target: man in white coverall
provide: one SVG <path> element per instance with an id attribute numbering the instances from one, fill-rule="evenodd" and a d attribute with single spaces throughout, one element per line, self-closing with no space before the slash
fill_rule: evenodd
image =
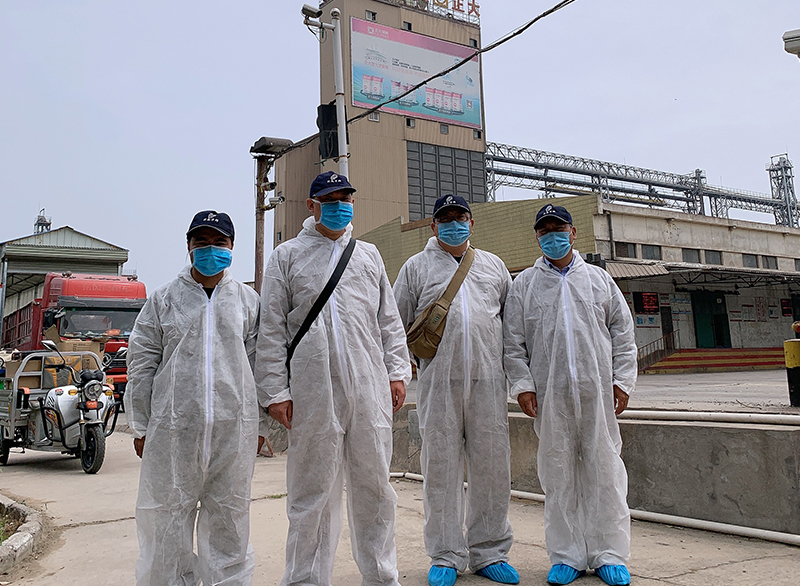
<path id="1" fill-rule="evenodd" d="M 526 414 L 535 418 L 535 430 L 539 438 L 538 473 L 545 495 L 545 538 L 552 566 L 547 580 L 554 584 L 569 584 L 590 568 L 607 584 L 622 585 L 631 583 L 626 564 L 630 556 L 630 516 L 627 504 L 627 472 L 620 456 L 621 440 L 616 416 L 625 409 L 637 376 L 637 352 L 631 313 L 620 291 L 605 269 L 586 263 L 572 247 L 577 234 L 567 209 L 547 204 L 538 212 L 534 229 L 544 255 L 516 278 L 506 301 L 504 331 L 506 373 L 511 385 L 511 393 Z"/>
<path id="2" fill-rule="evenodd" d="M 365 585 L 397 586 L 395 535 L 396 494 L 388 481 L 392 447 L 393 412 L 401 408 L 411 371 L 404 330 L 380 254 L 374 245 L 358 241 L 335 289 L 294 352 L 289 370 L 286 363 L 288 348 L 351 240 L 354 189 L 344 176 L 329 172 L 319 175 L 312 184 L 307 206 L 311 213 L 298 236 L 276 247 L 267 263 L 262 291 L 262 310 L 256 361 L 256 377 L 260 404 L 290 431 L 287 468 L 287 512 L 289 520 L 285 572 L 281 585 L 330 585 L 341 526 L 343 480 L 347 482 L 347 499 L 352 551 Z"/>
<path id="3" fill-rule="evenodd" d="M 442 339 L 433 359 L 418 359 L 418 408 L 422 441 L 421 463 L 424 475 L 425 545 L 432 564 L 428 578 L 429 586 L 453 586 L 459 573 L 470 567 L 474 572 L 497 582 L 515 584 L 519 582 L 519 574 L 506 562 L 514 538 L 507 516 L 510 497 L 510 452 L 508 430 L 507 392 L 503 367 L 502 312 L 511 281 L 508 270 L 498 257 L 482 250 L 475 250 L 474 260 L 449 309 Z M 400 270 L 394 289 L 401 317 L 407 329 L 425 309 L 443 296 L 467 249 L 474 221 L 468 203 L 461 196 L 447 195 L 438 199 L 434 206 L 431 237 L 423 251 L 409 259 Z M 468 488 L 465 502 L 463 483 L 466 458 Z M 466 505 L 466 540 L 463 532 Z"/>
<path id="4" fill-rule="evenodd" d="M 204 210 L 195 216 L 186 235 L 192 263 L 174 280 L 152 293 L 138 316 L 129 340 L 127 388 L 124 399 L 128 422 L 134 437 L 134 447 L 142 462 L 136 516 L 140 552 L 135 571 L 138 586 L 186 586 L 205 585 L 250 586 L 255 562 L 249 539 L 250 487 L 256 454 L 259 413 L 252 367 L 259 319 L 259 300 L 254 290 L 231 278 L 226 269 L 231 263 L 234 234 L 233 224 L 227 214 Z M 192 552 L 195 519 L 197 523 L 197 556 Z"/>

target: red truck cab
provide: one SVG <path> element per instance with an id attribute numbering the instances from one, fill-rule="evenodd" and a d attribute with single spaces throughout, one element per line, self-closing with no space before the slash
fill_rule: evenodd
<path id="1" fill-rule="evenodd" d="M 137 316 L 146 299 L 146 286 L 134 277 L 109 275 L 73 274 L 46 273 L 42 297 L 23 307 L 5 318 L 3 333 L 3 347 L 24 351 L 43 349 L 42 342 L 44 332 L 55 325 L 61 340 L 104 340 L 104 362 L 108 367 L 105 374 L 114 382 L 116 396 L 123 393 L 127 380 L 125 359 L 114 357 L 120 349 L 127 348 L 127 342 Z"/>

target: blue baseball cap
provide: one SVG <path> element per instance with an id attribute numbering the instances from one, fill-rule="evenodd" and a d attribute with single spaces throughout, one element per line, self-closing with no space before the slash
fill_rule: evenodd
<path id="1" fill-rule="evenodd" d="M 346 176 L 330 171 L 318 175 L 312 183 L 310 190 L 309 198 L 313 199 L 338 191 L 344 191 L 348 193 L 355 193 L 356 191 L 349 182 Z"/>
<path id="2" fill-rule="evenodd" d="M 572 226 L 573 223 L 571 215 L 567 210 L 567 209 L 561 206 L 555 206 L 551 204 L 547 204 L 540 209 L 537 214 L 535 223 L 534 230 L 538 229 L 540 223 L 544 220 L 550 218 L 559 220 Z"/>
<path id="3" fill-rule="evenodd" d="M 434 219 L 443 210 L 446 208 L 456 208 L 461 209 L 471 214 L 471 210 L 468 203 L 463 197 L 455 195 L 446 195 L 437 199 L 434 205 L 433 214 Z"/>
<path id="4" fill-rule="evenodd" d="M 213 229 L 234 240 L 235 234 L 233 223 L 229 215 L 225 213 L 219 213 L 213 210 L 206 210 L 197 213 L 194 217 L 186 234 L 188 240 L 193 232 L 198 229 L 207 227 Z"/>

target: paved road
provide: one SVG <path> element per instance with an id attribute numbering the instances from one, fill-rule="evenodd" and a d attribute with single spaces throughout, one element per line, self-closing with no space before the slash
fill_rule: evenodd
<path id="1" fill-rule="evenodd" d="M 0 492 L 43 510 L 52 518 L 53 529 L 48 549 L 38 555 L 38 559 L 6 575 L 0 575 L 0 581 L 15 586 L 83 586 L 87 584 L 132 586 L 137 546 L 133 514 L 138 481 L 139 461 L 132 452 L 130 435 L 118 433 L 110 438 L 106 463 L 97 476 L 84 475 L 77 460 L 61 456 L 30 452 L 23 455 L 12 453 L 8 466 L 0 468 Z M 636 586 L 749 586 L 761 584 L 796 586 L 800 572 L 800 549 L 783 545 L 640 522 L 633 522 L 633 558 L 630 566 Z M 285 512 L 285 458 L 257 458 L 251 512 L 253 544 L 257 555 L 255 586 L 277 586 L 282 574 L 287 523 Z M 399 567 L 403 586 L 425 586 L 428 566 L 421 538 L 423 521 L 421 484 L 399 479 L 395 484 L 399 497 L 397 530 Z M 522 585 L 544 585 L 549 565 L 544 547 L 543 507 L 536 503 L 514 500 L 509 513 L 516 537 L 510 560 L 522 573 Z M 337 557 L 333 586 L 351 586 L 361 583 L 349 550 L 349 536 L 344 532 Z M 489 586 L 489 580 L 466 574 L 456 583 L 465 586 Z M 602 585 L 599 579 L 591 575 L 576 582 L 578 586 Z"/>

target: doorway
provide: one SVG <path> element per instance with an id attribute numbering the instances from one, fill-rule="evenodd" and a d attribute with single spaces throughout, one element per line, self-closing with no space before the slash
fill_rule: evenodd
<path id="1" fill-rule="evenodd" d="M 704 291 L 697 291 L 691 293 L 697 343 L 697 348 L 731 348 L 730 332 L 726 305 L 724 293 Z"/>

